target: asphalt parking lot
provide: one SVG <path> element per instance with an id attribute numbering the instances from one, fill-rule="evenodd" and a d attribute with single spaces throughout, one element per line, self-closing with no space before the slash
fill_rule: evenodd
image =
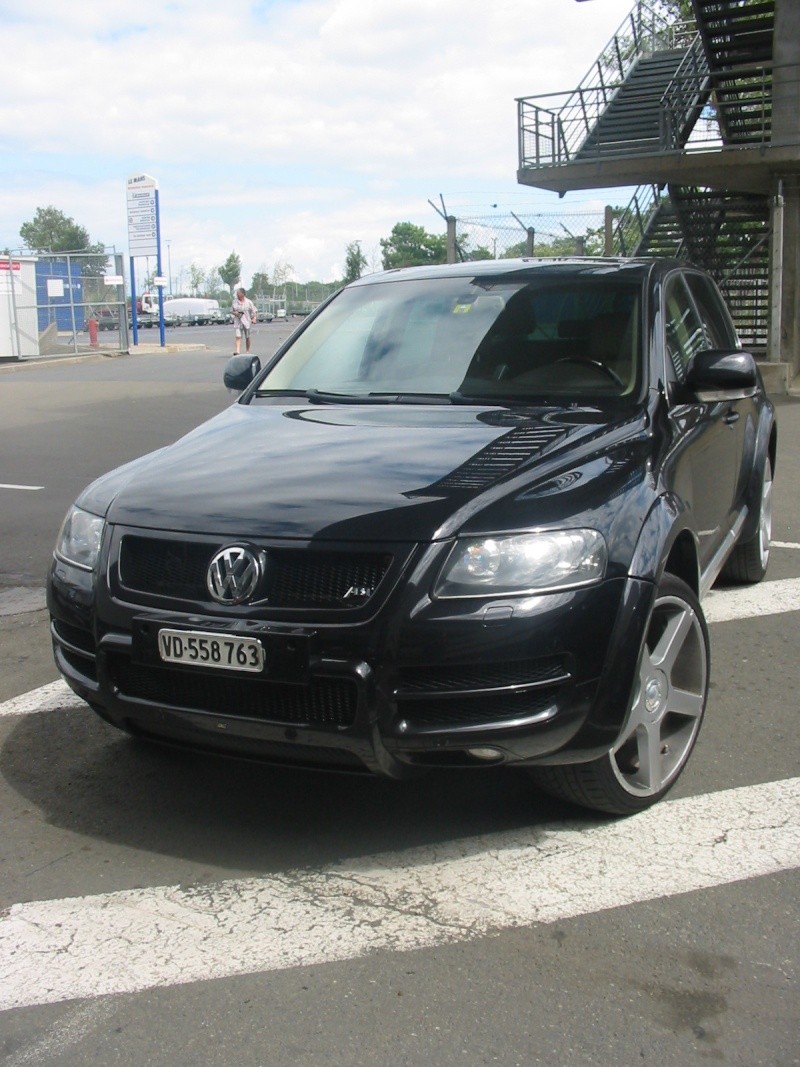
<path id="1" fill-rule="evenodd" d="M 294 772 L 147 747 L 114 731 L 64 689 L 53 664 L 42 592 L 52 544 L 63 513 L 80 488 L 100 472 L 168 442 L 232 402 L 220 379 L 232 346 L 232 328 L 174 329 L 167 340 L 192 347 L 0 368 L 0 808 L 4 830 L 0 838 L 0 1049 L 5 1064 L 403 1064 L 798 1064 L 800 742 L 795 695 L 800 685 L 800 399 L 780 398 L 773 551 L 767 580 L 749 594 L 718 587 L 707 600 L 712 646 L 712 688 L 708 716 L 691 763 L 669 800 L 634 820 L 601 819 L 534 794 L 524 775 L 454 773 L 402 783 Z M 252 351 L 266 358 L 295 324 L 256 326 Z"/>

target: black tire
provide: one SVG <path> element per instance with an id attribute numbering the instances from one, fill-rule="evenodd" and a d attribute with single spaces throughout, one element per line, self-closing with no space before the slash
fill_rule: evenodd
<path id="1" fill-rule="evenodd" d="M 615 815 L 631 815 L 643 810 L 660 800 L 674 785 L 688 761 L 698 735 L 705 710 L 708 692 L 710 655 L 707 625 L 700 604 L 691 589 L 681 580 L 667 573 L 660 584 L 649 620 L 631 709 L 616 744 L 605 756 L 588 763 L 533 767 L 530 772 L 537 786 L 549 794 L 592 810 Z"/>
<path id="2" fill-rule="evenodd" d="M 723 579 L 742 584 L 752 584 L 760 582 L 766 576 L 769 560 L 772 525 L 772 467 L 768 456 L 765 462 L 761 485 L 758 528 L 753 536 L 746 541 L 736 544 L 722 571 Z"/>

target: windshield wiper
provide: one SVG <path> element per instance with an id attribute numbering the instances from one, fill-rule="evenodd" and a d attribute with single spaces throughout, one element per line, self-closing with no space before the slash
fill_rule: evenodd
<path id="1" fill-rule="evenodd" d="M 306 395 L 306 390 L 299 389 L 279 389 L 259 388 L 254 395 L 257 397 L 280 396 L 293 396 L 302 397 Z"/>
<path id="2" fill-rule="evenodd" d="M 422 404 L 439 403 L 446 404 L 450 402 L 448 395 L 440 393 L 372 392 L 364 394 L 344 394 L 315 389 L 308 389 L 303 393 L 312 403 L 371 404 Z"/>

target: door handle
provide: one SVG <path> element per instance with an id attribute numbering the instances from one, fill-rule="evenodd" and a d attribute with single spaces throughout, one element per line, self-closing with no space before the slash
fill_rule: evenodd
<path id="1" fill-rule="evenodd" d="M 736 423 L 739 419 L 739 413 L 735 411 L 729 411 L 724 417 L 724 421 L 726 425 L 732 425 Z"/>

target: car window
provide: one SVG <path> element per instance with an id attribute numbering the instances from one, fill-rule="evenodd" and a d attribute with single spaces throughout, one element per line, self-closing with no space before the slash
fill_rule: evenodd
<path id="1" fill-rule="evenodd" d="M 665 324 L 666 348 L 669 361 L 676 377 L 680 382 L 684 382 L 689 362 L 696 353 L 709 346 L 705 330 L 682 274 L 677 274 L 668 280 L 666 290 L 666 320 Z"/>
<path id="2" fill-rule="evenodd" d="M 358 395 L 404 393 L 497 397 L 511 400 L 542 396 L 579 401 L 586 398 L 634 396 L 641 379 L 641 281 L 589 275 L 525 276 L 500 274 L 496 276 L 376 282 L 344 290 L 301 332 L 260 384 L 260 390 L 311 390 Z"/>
<path id="3" fill-rule="evenodd" d="M 698 274 L 689 274 L 686 279 L 702 320 L 708 341 L 708 347 L 720 349 L 738 348 L 738 342 L 731 318 L 714 285 L 708 277 Z"/>

